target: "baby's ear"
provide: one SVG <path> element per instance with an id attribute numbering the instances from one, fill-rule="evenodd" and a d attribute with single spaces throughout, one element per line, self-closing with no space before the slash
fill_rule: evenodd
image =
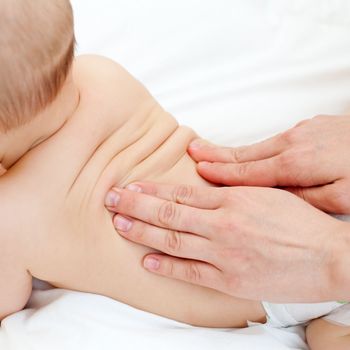
<path id="1" fill-rule="evenodd" d="M 6 170 L 0 162 L 0 176 L 1 176 L 6 173 L 7 169 Z"/>

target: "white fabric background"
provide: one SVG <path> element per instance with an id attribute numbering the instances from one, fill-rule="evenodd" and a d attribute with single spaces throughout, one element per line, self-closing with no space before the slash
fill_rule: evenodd
<path id="1" fill-rule="evenodd" d="M 293 125 L 299 120 L 321 113 L 336 114 L 350 110 L 350 3 L 346 0 L 185 0 L 170 1 L 163 0 L 73 0 L 79 53 L 98 53 L 115 59 L 141 80 L 166 109 L 173 113 L 181 123 L 191 126 L 201 135 L 217 143 L 232 145 L 252 142 L 271 135 Z M 37 291 L 33 293 L 28 309 L 9 317 L 3 322 L 0 332 L 0 349 L 145 349 L 269 349 L 306 349 L 301 327 L 284 330 L 272 329 L 259 325 L 242 330 L 220 330 L 191 327 L 134 309 L 105 297 L 61 290 Z"/>

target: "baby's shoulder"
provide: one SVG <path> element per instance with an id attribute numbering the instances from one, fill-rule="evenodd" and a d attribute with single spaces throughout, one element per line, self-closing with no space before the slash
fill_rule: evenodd
<path id="1" fill-rule="evenodd" d="M 134 103 L 139 99 L 151 97 L 146 88 L 125 69 L 118 63 L 106 57 L 95 55 L 83 55 L 77 57 L 74 62 L 73 71 L 74 80 L 82 92 L 91 95 L 98 95 L 100 98 L 109 99 L 119 103 L 129 102 L 129 99 L 134 99 Z"/>
<path id="2" fill-rule="evenodd" d="M 90 116 L 89 119 L 98 116 L 98 124 L 103 120 L 106 127 L 113 128 L 127 120 L 129 120 L 132 115 L 148 113 L 157 103 L 145 87 L 125 69 L 120 65 L 114 61 L 105 57 L 94 55 L 84 55 L 76 58 L 73 67 L 73 78 L 80 91 L 80 110 L 84 111 L 85 116 Z"/>
<path id="3" fill-rule="evenodd" d="M 73 67 L 73 71 L 74 77 L 78 82 L 87 82 L 93 80 L 99 80 L 102 82 L 110 81 L 119 77 L 126 72 L 121 65 L 114 61 L 106 57 L 97 55 L 82 55 L 76 57 L 74 61 Z"/>

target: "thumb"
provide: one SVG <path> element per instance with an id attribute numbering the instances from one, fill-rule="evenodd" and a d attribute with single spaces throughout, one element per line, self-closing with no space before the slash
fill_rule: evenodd
<path id="1" fill-rule="evenodd" d="M 304 188 L 302 187 L 292 187 L 284 188 L 288 191 L 298 196 L 317 208 L 321 210 L 329 213 L 340 214 L 350 214 L 350 203 L 347 192 L 344 187 L 341 181 L 321 186 L 309 187 Z"/>
<path id="2" fill-rule="evenodd" d="M 192 141 L 188 148 L 188 153 L 196 162 L 203 161 L 231 162 L 232 158 L 228 154 L 230 149 L 226 147 L 216 146 L 218 145 L 213 144 L 206 140 L 202 139 L 196 139 Z"/>
<path id="3" fill-rule="evenodd" d="M 212 163 L 208 162 L 199 162 L 197 165 L 197 171 L 201 176 L 211 182 L 231 186 L 241 185 L 254 186 L 266 186 L 271 187 L 278 186 L 281 181 L 281 172 L 280 174 L 275 158 L 265 160 L 238 164 L 230 163 L 222 163 L 216 162 Z"/>

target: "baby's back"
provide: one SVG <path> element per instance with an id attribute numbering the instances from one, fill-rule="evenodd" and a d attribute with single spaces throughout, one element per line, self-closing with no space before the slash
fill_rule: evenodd
<path id="1" fill-rule="evenodd" d="M 106 59 L 94 57 L 85 57 L 77 60 L 74 69 L 74 77 L 80 91 L 80 104 L 75 114 L 57 133 L 23 157 L 0 181 L 0 188 L 4 188 L 9 200 L 7 207 L 15 208 L 20 216 L 20 222 L 13 218 L 11 226 L 17 239 L 16 249 L 26 270 L 33 276 L 49 282 L 55 286 L 100 294 L 108 296 L 138 308 L 178 320 L 204 326 L 243 326 L 246 319 L 254 319 L 259 308 L 257 303 L 238 300 L 211 290 L 150 274 L 141 267 L 142 258 L 150 249 L 136 245 L 121 238 L 114 229 L 110 214 L 104 206 L 104 196 L 112 185 L 122 186 L 136 180 L 149 180 L 174 183 L 179 181 L 197 185 L 208 185 L 197 175 L 193 162 L 186 153 L 187 146 L 194 136 L 193 131 L 178 126 L 175 120 L 160 107 L 144 87 L 119 66 Z"/>

